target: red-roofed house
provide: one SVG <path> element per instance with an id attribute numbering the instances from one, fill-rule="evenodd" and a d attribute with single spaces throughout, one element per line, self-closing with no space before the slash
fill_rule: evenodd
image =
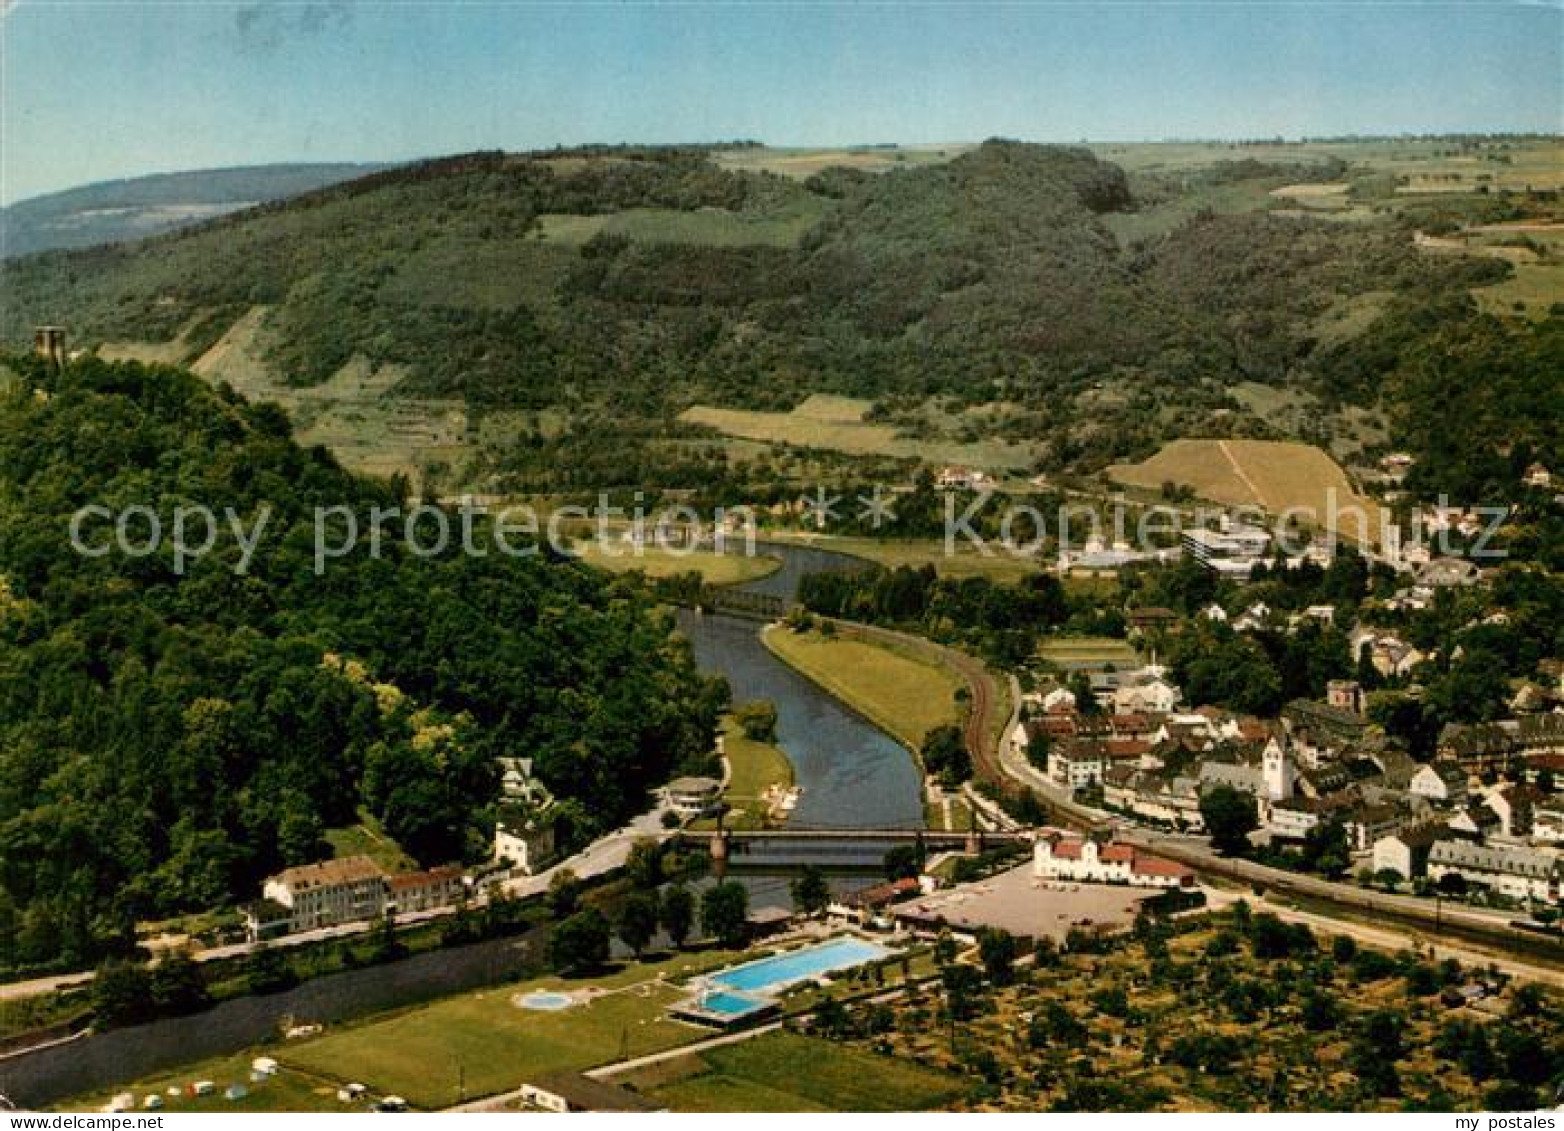
<path id="1" fill-rule="evenodd" d="M 386 879 L 388 910 L 403 914 L 447 906 L 457 901 L 464 890 L 463 870 L 460 865 L 448 864 L 425 871 L 392 875 Z"/>
<path id="2" fill-rule="evenodd" d="M 1048 830 L 1038 837 L 1034 845 L 1033 875 L 1041 879 L 1058 879 L 1092 883 L 1120 883 L 1134 886 L 1187 888 L 1194 886 L 1195 876 L 1191 870 L 1178 863 L 1144 853 L 1129 844 L 1114 842 L 1102 844 L 1088 837 Z"/>

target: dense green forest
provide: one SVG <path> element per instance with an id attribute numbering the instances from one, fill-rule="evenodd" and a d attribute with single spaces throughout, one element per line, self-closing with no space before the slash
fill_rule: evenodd
<path id="1" fill-rule="evenodd" d="M 1010 586 L 979 577 L 956 579 L 939 577 L 933 565 L 810 573 L 801 579 L 798 597 L 805 610 L 825 616 L 892 626 L 914 631 L 949 644 L 959 644 L 1004 667 L 1017 667 L 1035 656 L 1041 634 L 1066 622 L 1072 611 L 1061 582 L 1054 576 L 1038 573 Z"/>
<path id="2" fill-rule="evenodd" d="M 361 550 L 314 574 L 312 535 L 315 507 L 398 505 L 401 488 L 350 477 L 323 448 L 299 448 L 282 411 L 215 390 L 184 370 L 83 360 L 57 372 L 26 358 L 0 408 L 0 967 L 82 962 L 129 944 L 134 922 L 254 896 L 258 879 L 281 866 L 327 856 L 326 829 L 355 823 L 365 809 L 423 863 L 482 855 L 492 828 L 497 755 L 531 756 L 577 837 L 613 827 L 642 804 L 645 790 L 682 769 L 705 768 L 726 686 L 701 678 L 667 618 L 633 580 L 610 580 L 566 561 L 502 555 L 419 557 L 391 538 L 376 558 Z M 245 575 L 231 539 L 178 574 L 168 542 L 149 556 L 82 556 L 69 547 L 69 517 L 86 504 L 152 507 L 166 526 L 179 503 L 233 508 L 250 530 L 264 506 L 271 515 Z"/>
<path id="3" fill-rule="evenodd" d="M 803 180 L 725 168 L 702 148 L 599 148 L 521 155 L 485 152 L 403 166 L 142 243 L 32 256 L 4 263 L 3 338 L 19 344 L 36 321 L 67 322 L 80 340 L 182 338 L 187 357 L 199 356 L 251 307 L 269 307 L 269 364 L 298 386 L 322 383 L 353 356 L 401 367 L 400 395 L 460 396 L 476 421 L 503 409 L 533 420 L 490 440 L 481 468 L 515 490 L 627 485 L 627 476 L 668 469 L 677 487 L 714 478 L 762 484 L 762 467 L 736 467 L 719 447 L 702 452 L 673 417 L 691 403 L 786 409 L 814 391 L 872 398 L 898 423 L 938 396 L 948 407 L 1003 402 L 990 434 L 1033 444 L 1041 467 L 1093 470 L 1113 460 L 1144 455 L 1169 435 L 1268 429 L 1231 396 L 1241 382 L 1310 392 L 1328 413 L 1347 405 L 1376 406 L 1402 422 L 1423 463 L 1418 486 L 1435 490 L 1489 478 L 1471 465 L 1509 448 L 1512 403 L 1557 394 L 1558 321 L 1515 327 L 1480 314 L 1467 291 L 1511 270 L 1497 259 L 1428 255 L 1412 247 L 1412 213 L 1344 224 L 1270 209 L 1192 209 L 1175 223 L 1119 239 L 1110 222 L 1237 187 L 1263 202 L 1271 186 L 1342 175 L 1341 168 L 1225 162 L 1195 177 L 1127 176 L 1085 149 L 990 141 L 951 160 L 875 175 L 835 168 Z M 1454 453 L 1433 421 L 1496 353 L 1512 360 Z M 1557 414 L 1532 414 L 1519 426 L 1535 450 L 1556 450 Z"/>

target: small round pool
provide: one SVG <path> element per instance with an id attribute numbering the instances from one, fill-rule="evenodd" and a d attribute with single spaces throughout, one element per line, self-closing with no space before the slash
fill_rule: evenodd
<path id="1" fill-rule="evenodd" d="M 518 995 L 512 1000 L 521 1008 L 540 1011 L 556 1011 L 565 1009 L 574 1004 L 574 999 L 568 994 L 549 991 L 535 991 L 522 995 Z"/>

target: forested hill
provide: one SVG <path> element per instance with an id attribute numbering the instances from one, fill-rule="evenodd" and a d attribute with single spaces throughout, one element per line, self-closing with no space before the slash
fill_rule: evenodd
<path id="1" fill-rule="evenodd" d="M 497 755 L 532 756 L 581 836 L 614 825 L 643 804 L 645 789 L 707 759 L 723 689 L 698 677 L 686 647 L 637 588 L 546 557 L 414 557 L 390 535 L 377 562 L 361 550 L 313 574 L 313 508 L 396 504 L 395 489 L 346 475 L 325 450 L 297 447 L 281 411 L 214 391 L 187 371 L 84 359 L 55 374 L 26 358 L 0 404 L 0 969 L 47 961 L 78 963 L 127 943 L 134 921 L 255 897 L 259 878 L 281 866 L 329 855 L 323 834 L 369 812 L 424 863 L 482 855 L 492 830 Z M 153 507 L 167 532 L 177 503 L 232 509 L 251 531 L 263 506 L 272 511 L 246 577 L 234 574 L 239 549 L 224 529 L 215 552 L 178 575 L 168 543 L 151 556 L 80 556 L 69 545 L 69 516 L 85 504 Z"/>
<path id="2" fill-rule="evenodd" d="M 991 141 L 948 162 L 879 175 L 830 168 L 803 182 L 719 166 L 705 150 L 593 150 L 556 155 L 474 154 L 395 169 L 138 245 L 42 255 L 4 264 L 4 338 L 20 346 L 34 322 L 66 322 L 84 345 L 105 338 L 183 339 L 188 357 L 198 356 L 252 306 L 269 307 L 270 360 L 290 383 L 321 383 L 355 355 L 404 366 L 409 391 L 464 394 L 475 407 L 541 407 L 614 391 L 651 405 L 705 398 L 754 406 L 791 404 L 809 391 L 1044 397 L 1064 386 L 1128 369 L 1154 380 L 1271 378 L 1303 349 L 1310 319 L 1338 294 L 1414 282 L 1423 265 L 1400 232 L 1333 230 L 1299 220 L 1212 216 L 1146 246 L 1122 250 L 1100 221 L 1134 205 L 1122 170 L 1079 149 Z"/>
<path id="3" fill-rule="evenodd" d="M 1409 204 L 1390 187 L 1350 221 L 1317 218 L 1270 195 L 1286 183 L 1342 177 L 1342 166 L 1229 161 L 1179 174 L 1134 176 L 1080 148 L 991 141 L 952 156 L 876 173 L 830 166 L 797 180 L 700 148 L 599 148 L 529 154 L 479 153 L 400 167 L 137 244 L 46 254 L 0 263 L 0 336 L 19 347 L 37 322 L 66 323 L 76 344 L 155 340 L 214 379 L 253 380 L 258 365 L 279 386 L 391 388 L 392 399 L 455 398 L 473 426 L 504 409 L 525 423 L 485 435 L 487 470 L 571 467 L 580 486 L 594 480 L 591 447 L 613 434 L 618 468 L 659 463 L 640 447 L 692 403 L 777 410 L 822 392 L 872 399 L 885 420 L 914 428 L 935 396 L 942 412 L 989 403 L 1003 408 L 981 424 L 986 435 L 1027 445 L 1044 468 L 1092 469 L 1147 453 L 1168 436 L 1237 426 L 1239 385 L 1308 394 L 1311 422 L 1349 402 L 1393 414 L 1383 397 L 1407 383 L 1387 380 L 1440 322 L 1477 316 L 1468 292 L 1509 272 L 1499 259 L 1427 254 L 1414 247 L 1414 227 L 1452 223 L 1446 201 Z M 1401 341 L 1407 355 L 1358 347 L 1365 339 Z M 1507 215 L 1498 198 L 1481 201 L 1481 219 Z"/>

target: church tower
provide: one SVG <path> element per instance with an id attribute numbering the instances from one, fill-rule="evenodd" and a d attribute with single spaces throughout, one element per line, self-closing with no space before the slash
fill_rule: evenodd
<path id="1" fill-rule="evenodd" d="M 1286 800 L 1293 796 L 1296 779 L 1296 768 L 1279 740 L 1273 736 L 1265 747 L 1263 758 L 1263 781 L 1266 798 L 1271 801 Z"/>

